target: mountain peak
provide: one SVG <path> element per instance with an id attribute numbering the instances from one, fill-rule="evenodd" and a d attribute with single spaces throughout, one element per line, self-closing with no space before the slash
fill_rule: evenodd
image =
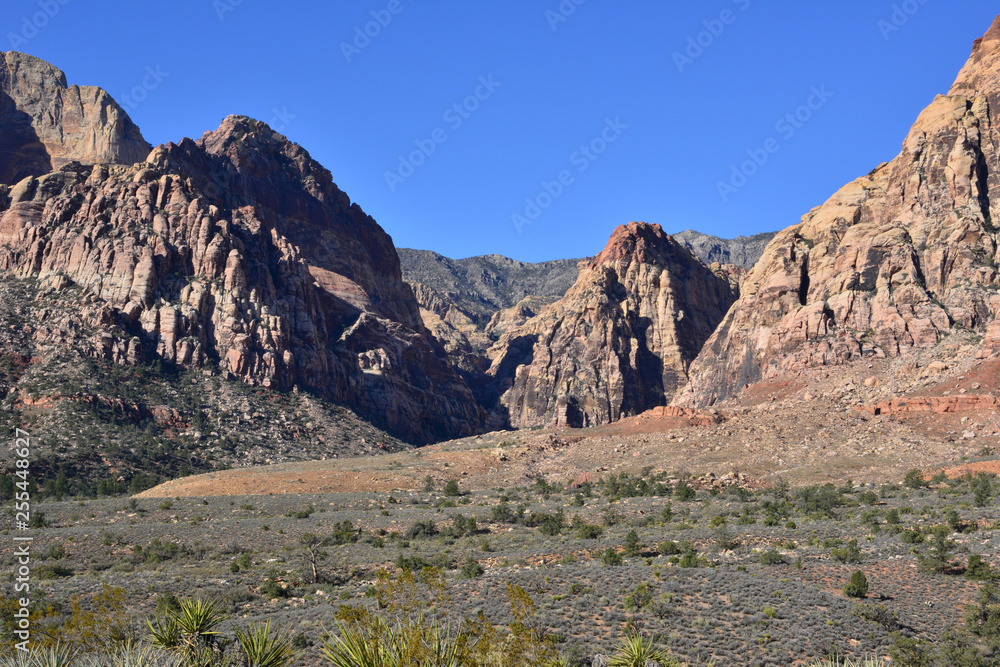
<path id="1" fill-rule="evenodd" d="M 670 236 L 665 233 L 660 225 L 641 222 L 631 222 L 626 225 L 619 225 L 612 234 L 605 248 L 591 263 L 592 267 L 614 262 L 624 259 L 633 258 L 637 261 L 644 263 L 652 263 L 662 256 L 669 245 L 678 245 Z"/>

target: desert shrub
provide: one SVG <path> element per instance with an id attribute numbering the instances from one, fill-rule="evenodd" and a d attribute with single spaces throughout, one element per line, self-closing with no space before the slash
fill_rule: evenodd
<path id="1" fill-rule="evenodd" d="M 900 532 L 900 539 L 903 543 L 912 544 L 918 544 L 924 542 L 925 538 L 924 534 L 917 527 L 912 529 L 906 529 Z"/>
<path id="2" fill-rule="evenodd" d="M 688 484 L 685 480 L 681 480 L 677 485 L 673 493 L 674 498 L 683 502 L 687 502 L 695 499 L 697 495 L 695 489 Z"/>
<path id="3" fill-rule="evenodd" d="M 459 570 L 459 576 L 468 579 L 473 579 L 478 577 L 485 573 L 485 569 L 474 559 L 470 555 Z"/>
<path id="4" fill-rule="evenodd" d="M 665 556 L 678 555 L 682 553 L 682 550 L 680 544 L 674 541 L 667 540 L 659 544 L 657 548 L 658 553 Z"/>
<path id="5" fill-rule="evenodd" d="M 633 557 L 641 555 L 643 548 L 636 530 L 631 530 L 626 536 L 624 546 L 625 556 Z"/>
<path id="6" fill-rule="evenodd" d="M 759 562 L 764 565 L 777 565 L 785 563 L 784 557 L 774 548 L 761 552 L 759 558 Z"/>
<path id="7" fill-rule="evenodd" d="M 438 530 L 433 520 L 422 520 L 416 522 L 408 528 L 404 536 L 408 539 L 413 539 L 428 538 L 438 535 Z"/>
<path id="8" fill-rule="evenodd" d="M 443 488 L 443 495 L 450 497 L 457 497 L 462 495 L 462 493 L 457 480 L 452 479 L 447 482 Z"/>
<path id="9" fill-rule="evenodd" d="M 968 560 L 968 564 L 965 573 L 965 577 L 972 580 L 985 581 L 992 581 L 996 576 L 992 570 L 988 562 L 983 559 L 979 554 L 971 554 Z"/>
<path id="10" fill-rule="evenodd" d="M 578 539 L 599 539 L 603 534 L 603 529 L 600 525 L 587 524 L 578 514 L 574 519 L 572 527 L 575 532 Z"/>
<path id="11" fill-rule="evenodd" d="M 955 542 L 948 538 L 949 530 L 947 526 L 939 525 L 931 528 L 929 534 L 930 538 L 928 549 L 918 555 L 918 569 L 923 572 L 944 573 L 952 568 L 952 553 L 956 546 Z"/>
<path id="12" fill-rule="evenodd" d="M 867 622 L 878 624 L 890 632 L 894 632 L 900 628 L 899 620 L 896 613 L 882 605 L 872 604 L 855 604 L 851 610 L 851 615 L 861 619 Z"/>
<path id="13" fill-rule="evenodd" d="M 904 485 L 912 489 L 916 489 L 928 486 L 928 482 L 924 478 L 923 470 L 917 469 L 911 469 L 904 475 Z"/>
<path id="14" fill-rule="evenodd" d="M 805 514 L 819 516 L 827 518 L 835 518 L 835 510 L 844 504 L 844 498 L 831 483 L 821 486 L 813 486 L 800 489 L 796 494 L 797 504 L 800 511 Z"/>
<path id="15" fill-rule="evenodd" d="M 845 547 L 841 548 L 835 548 L 830 550 L 830 557 L 839 562 L 847 564 L 856 564 L 862 562 L 862 553 L 855 538 L 849 541 Z"/>
<path id="16" fill-rule="evenodd" d="M 644 582 L 635 587 L 623 600 L 625 608 L 629 611 L 639 611 L 651 605 L 653 601 L 653 589 L 648 583 Z"/>
<path id="17" fill-rule="evenodd" d="M 846 596 L 854 598 L 865 598 L 869 590 L 869 584 L 866 576 L 861 570 L 857 570 L 852 574 L 848 583 L 844 586 L 843 591 Z"/>
<path id="18" fill-rule="evenodd" d="M 624 563 L 622 556 L 613 548 L 609 548 L 602 553 L 600 559 L 603 564 L 607 566 L 620 566 Z"/>

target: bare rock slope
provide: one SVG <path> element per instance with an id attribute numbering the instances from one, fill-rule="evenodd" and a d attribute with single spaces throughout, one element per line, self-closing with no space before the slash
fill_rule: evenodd
<path id="1" fill-rule="evenodd" d="M 0 184 L 13 185 L 28 176 L 39 176 L 74 161 L 89 165 L 100 163 L 133 164 L 144 160 L 151 148 L 127 114 L 103 89 L 90 86 L 69 86 L 64 73 L 50 64 L 32 56 L 16 52 L 0 53 Z"/>
<path id="2" fill-rule="evenodd" d="M 578 279 L 567 294 L 521 326 L 508 328 L 491 354 L 498 416 L 515 427 L 546 425 L 594 426 L 604 424 L 666 404 L 686 379 L 689 365 L 735 298 L 729 280 L 716 274 L 656 225 L 631 223 L 616 230 L 602 253 L 583 266 Z"/>
<path id="3" fill-rule="evenodd" d="M 939 95 L 920 115 L 904 141 L 901 155 L 842 188 L 826 203 L 805 215 L 800 223 L 778 234 L 743 283 L 741 296 L 691 368 L 691 381 L 678 404 L 704 407 L 737 395 L 745 385 L 808 368 L 910 354 L 912 350 L 932 347 L 958 327 L 983 332 L 995 322 L 1000 305 L 1000 279 L 996 221 L 1000 219 L 1000 129 L 996 120 L 1000 105 L 1000 17 L 983 39 L 976 41 L 972 55 L 948 95 Z"/>
<path id="4" fill-rule="evenodd" d="M 66 327 L 87 332 L 79 352 L 125 364 L 140 364 L 156 359 L 186 369 L 217 363 L 226 375 L 245 383 L 283 390 L 304 388 L 349 406 L 415 443 L 472 433 L 482 425 L 482 412 L 464 381 L 450 367 L 443 351 L 424 329 L 412 290 L 404 282 L 391 238 L 333 183 L 331 175 L 302 149 L 260 122 L 233 115 L 197 142 L 188 139 L 156 148 L 140 164 L 125 166 L 102 163 L 87 168 L 74 161 L 49 174 L 24 178 L 11 189 L 0 219 L 0 272 L 12 278 L 35 278 L 51 289 L 82 288 L 79 322 Z"/>

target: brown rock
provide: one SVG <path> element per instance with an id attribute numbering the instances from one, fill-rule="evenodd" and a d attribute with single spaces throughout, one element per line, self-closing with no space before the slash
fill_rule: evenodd
<path id="1" fill-rule="evenodd" d="M 1000 107 L 1000 47 L 995 26 L 978 46 L 948 95 L 939 96 L 920 116 L 906 138 L 899 157 L 846 186 L 796 224 L 777 235 L 741 286 L 741 296 L 692 366 L 691 381 L 677 401 L 679 405 L 707 406 L 737 395 L 743 386 L 815 366 L 846 364 L 855 360 L 906 355 L 913 349 L 933 347 L 956 326 L 983 331 L 1000 312 L 998 252 L 994 222 L 1000 219 L 1000 180 L 996 112 Z"/>
<path id="2" fill-rule="evenodd" d="M 63 72 L 42 60 L 18 52 L 8 52 L 0 54 L 0 123 L 3 129 L 0 139 L 0 183 L 15 184 L 30 176 L 39 176 L 73 162 L 88 164 L 104 163 L 133 164 L 145 159 L 151 148 L 127 115 L 103 89 L 87 86 L 68 86 Z"/>
<path id="3" fill-rule="evenodd" d="M 578 280 L 565 296 L 519 327 L 507 330 L 491 354 L 493 361 L 490 373 L 495 379 L 500 419 L 516 427 L 556 424 L 577 427 L 604 424 L 666 404 L 687 378 L 687 368 L 734 298 L 728 282 L 716 275 L 656 225 L 633 223 L 617 228 L 603 252 L 592 261 L 582 264 Z"/>

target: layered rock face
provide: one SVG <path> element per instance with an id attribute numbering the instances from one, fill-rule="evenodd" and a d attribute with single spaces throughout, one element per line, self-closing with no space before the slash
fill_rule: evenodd
<path id="1" fill-rule="evenodd" d="M 483 414 L 465 383 L 451 369 L 442 350 L 424 329 L 413 293 L 403 281 L 396 252 L 388 235 L 334 184 L 330 174 L 301 149 L 262 123 L 241 117 L 228 117 L 218 130 L 200 139 L 157 147 L 142 163 L 132 166 L 68 164 L 57 172 L 23 179 L 9 191 L 9 203 L 0 218 L 0 271 L 20 277 L 36 277 L 57 290 L 73 283 L 83 288 L 82 327 L 92 329 L 88 353 L 130 365 L 157 358 L 189 368 L 216 362 L 230 378 L 277 389 L 306 388 L 350 406 L 416 443 L 470 434 L 481 426 Z"/>
<path id="2" fill-rule="evenodd" d="M 665 404 L 686 380 L 688 367 L 736 297 L 727 279 L 718 276 L 656 225 L 631 223 L 616 230 L 602 253 L 590 262 L 582 263 L 579 278 L 567 294 L 521 326 L 508 329 L 490 355 L 494 359 L 490 372 L 496 381 L 497 413 L 515 427 L 557 424 L 579 427 L 605 424 Z"/>
<path id="3" fill-rule="evenodd" d="M 0 144 L 0 183 L 11 185 L 28 176 L 39 176 L 74 161 L 89 165 L 100 163 L 133 164 L 144 160 L 151 148 L 128 116 L 103 89 L 89 86 L 68 86 L 64 72 L 37 58 L 16 52 L 0 53 Z"/>
<path id="4" fill-rule="evenodd" d="M 746 384 L 813 366 L 841 364 L 865 358 L 903 355 L 910 349 L 932 347 L 955 326 L 981 330 L 993 322 L 1000 307 L 997 232 L 1000 216 L 1000 130 L 995 119 L 1000 107 L 1000 17 L 985 37 L 977 41 L 972 55 L 949 94 L 940 96 L 921 114 L 905 139 L 901 155 L 841 189 L 828 201 L 805 216 L 800 223 L 778 234 L 742 284 L 742 294 L 691 368 L 691 382 L 677 402 L 682 405 L 707 406 L 736 395 Z"/>

